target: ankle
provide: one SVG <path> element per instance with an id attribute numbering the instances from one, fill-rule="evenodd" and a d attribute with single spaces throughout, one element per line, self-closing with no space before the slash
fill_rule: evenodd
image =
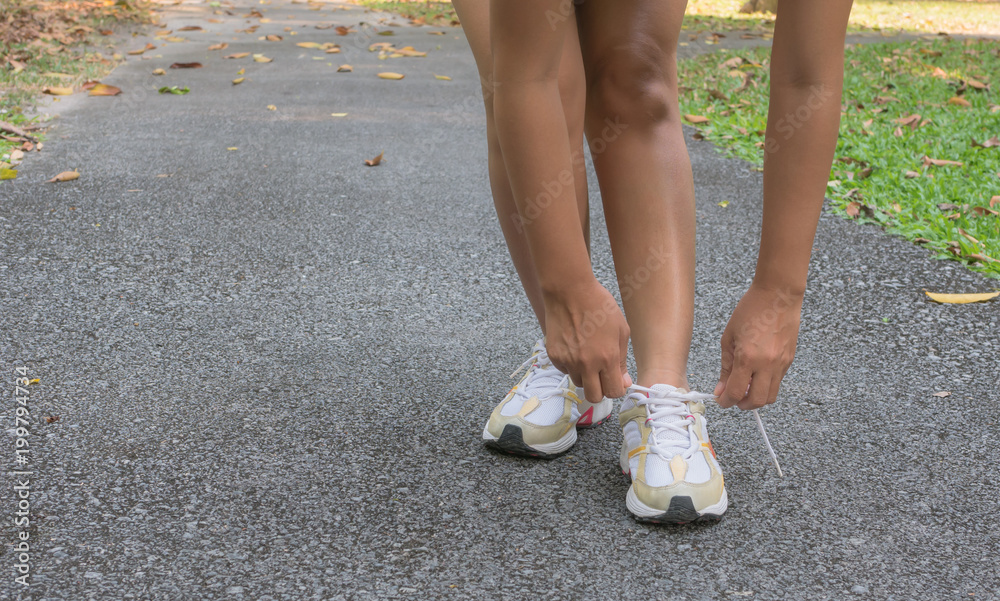
<path id="1" fill-rule="evenodd" d="M 641 386 L 646 387 L 650 387 L 657 384 L 667 384 L 679 388 L 690 390 L 686 374 L 682 371 L 671 370 L 667 369 L 649 369 L 639 371 L 636 383 Z"/>

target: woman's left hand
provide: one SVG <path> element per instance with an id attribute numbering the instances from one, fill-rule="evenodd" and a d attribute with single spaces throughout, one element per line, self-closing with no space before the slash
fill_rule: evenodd
<path id="1" fill-rule="evenodd" d="M 714 393 L 720 406 L 727 408 L 736 406 L 743 410 L 756 409 L 775 402 L 781 382 L 794 358 L 801 314 L 803 295 L 777 290 L 771 290 L 752 284 L 735 309 L 724 332 L 722 339 L 721 373 Z"/>

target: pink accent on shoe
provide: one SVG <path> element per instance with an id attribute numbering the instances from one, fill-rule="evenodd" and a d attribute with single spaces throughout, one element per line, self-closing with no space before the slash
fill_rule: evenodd
<path id="1" fill-rule="evenodd" d="M 585 426 L 592 425 L 593 411 L 593 407 L 589 407 L 587 411 L 583 413 L 577 422 L 577 426 Z"/>

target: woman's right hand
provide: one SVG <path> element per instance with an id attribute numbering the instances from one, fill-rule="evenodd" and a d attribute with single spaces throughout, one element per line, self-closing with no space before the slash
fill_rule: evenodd
<path id="1" fill-rule="evenodd" d="M 613 398 L 624 396 L 632 381 L 627 371 L 627 353 L 630 331 L 626 320 L 613 296 L 595 279 L 581 284 L 563 288 L 554 293 L 546 293 L 544 297 L 547 353 L 554 366 L 570 376 L 575 385 L 584 387 L 586 399 L 592 403 L 600 403 L 604 397 Z"/>

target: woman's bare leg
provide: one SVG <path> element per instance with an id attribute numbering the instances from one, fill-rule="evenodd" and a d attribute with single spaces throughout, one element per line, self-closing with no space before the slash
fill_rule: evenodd
<path id="1" fill-rule="evenodd" d="M 639 385 L 666 384 L 687 388 L 686 368 L 693 327 L 695 228 L 693 179 L 679 116 L 676 64 L 676 47 L 686 2 L 682 0 L 590 0 L 577 7 L 588 90 L 586 128 L 599 181 L 618 278 L 637 363 Z"/>
<path id="2" fill-rule="evenodd" d="M 486 113 L 490 179 L 495 207 L 513 262 L 544 334 L 545 329 L 543 300 L 537 276 L 517 210 L 496 132 L 493 108 L 493 62 L 489 30 L 489 0 L 454 0 L 454 5 L 474 55 L 481 80 Z M 559 86 L 571 148 L 575 148 L 573 165 L 575 189 L 585 241 L 589 249 L 589 213 L 588 190 L 583 152 L 583 136 L 586 89 L 579 40 L 574 30 L 566 38 L 559 70 Z"/>

